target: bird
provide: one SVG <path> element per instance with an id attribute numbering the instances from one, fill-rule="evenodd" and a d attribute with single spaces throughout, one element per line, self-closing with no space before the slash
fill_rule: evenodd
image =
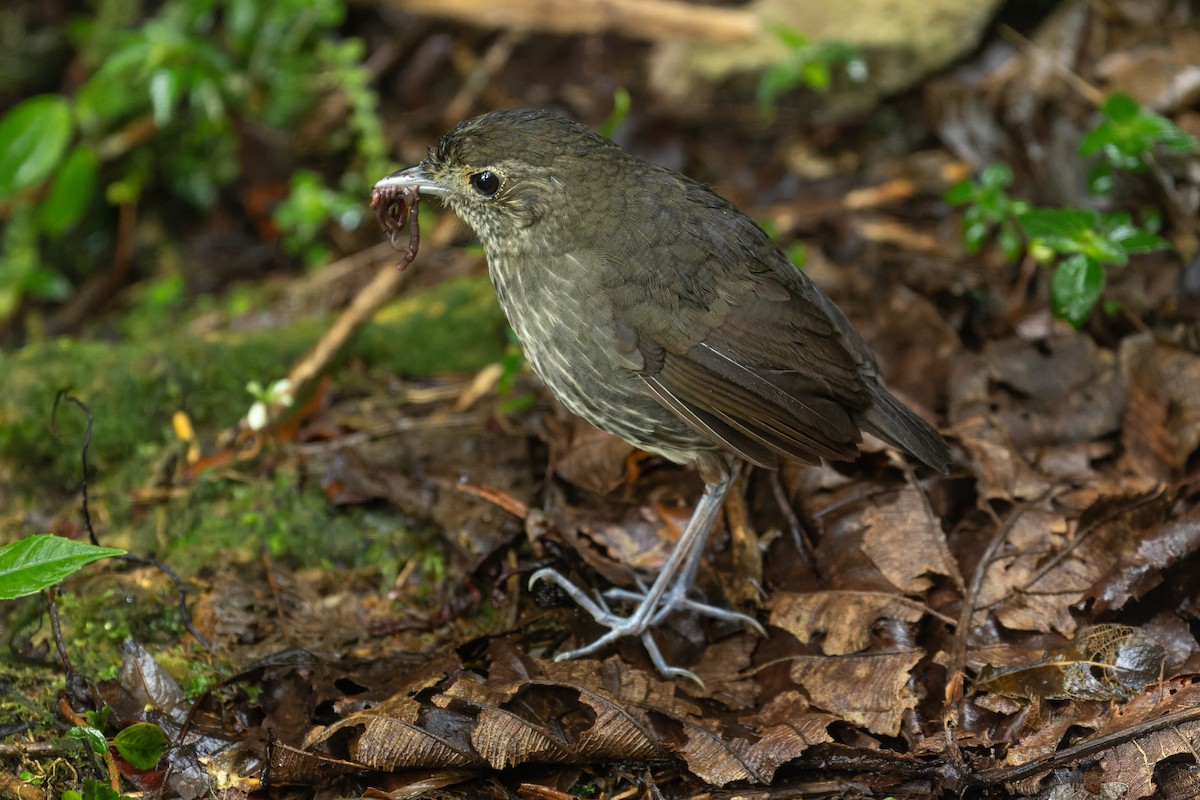
<path id="1" fill-rule="evenodd" d="M 622 637 L 639 637 L 661 675 L 699 680 L 693 672 L 667 664 L 652 634 L 670 614 L 681 610 L 733 621 L 762 633 L 755 618 L 687 597 L 725 495 L 747 464 L 774 470 L 786 459 L 808 464 L 856 459 L 864 430 L 944 474 L 952 456 L 942 435 L 888 391 L 871 350 L 835 303 L 783 253 L 758 224 L 705 185 L 678 172 L 639 159 L 614 142 L 556 112 L 539 108 L 493 111 L 462 122 L 444 135 L 421 163 L 378 180 L 372 196 L 438 197 L 472 229 L 483 247 L 495 292 L 536 376 L 569 411 L 639 449 L 697 469 L 706 487 L 665 565 L 628 615 L 616 612 L 551 567 L 536 571 L 529 581 L 556 583 L 607 632 L 587 645 L 556 654 L 558 661 L 593 654 Z M 632 594 L 615 589 L 608 597 L 629 599 Z"/>

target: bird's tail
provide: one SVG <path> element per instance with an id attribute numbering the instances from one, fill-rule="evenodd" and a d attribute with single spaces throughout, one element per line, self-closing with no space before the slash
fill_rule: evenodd
<path id="1" fill-rule="evenodd" d="M 861 417 L 861 427 L 897 448 L 902 450 L 942 473 L 947 474 L 951 459 L 949 447 L 940 434 L 927 422 L 889 393 L 886 388 L 880 386 L 876 390 L 872 406 Z"/>

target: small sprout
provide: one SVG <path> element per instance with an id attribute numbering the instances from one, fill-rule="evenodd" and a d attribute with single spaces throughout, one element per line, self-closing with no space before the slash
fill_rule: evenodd
<path id="1" fill-rule="evenodd" d="M 247 383 L 246 390 L 256 399 L 246 416 L 247 424 L 252 431 L 260 431 L 265 429 L 269 422 L 269 409 L 273 406 L 291 407 L 294 401 L 291 382 L 285 378 L 276 381 L 265 389 L 256 379 Z"/>
<path id="2" fill-rule="evenodd" d="M 799 32 L 783 26 L 776 26 L 772 31 L 787 49 L 787 55 L 783 60 L 765 70 L 760 80 L 757 94 L 760 111 L 767 117 L 772 117 L 779 97 L 799 86 L 805 86 L 815 91 L 825 92 L 831 84 L 835 68 L 840 66 L 851 81 L 858 83 L 865 82 L 869 75 L 867 65 L 860 52 L 850 44 L 836 40 L 814 42 Z"/>

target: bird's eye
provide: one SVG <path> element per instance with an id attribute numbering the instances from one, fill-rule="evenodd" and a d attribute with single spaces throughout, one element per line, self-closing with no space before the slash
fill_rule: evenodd
<path id="1" fill-rule="evenodd" d="M 501 181 L 498 175 L 489 169 L 470 175 L 470 183 L 480 194 L 486 197 L 493 197 L 499 190 Z"/>

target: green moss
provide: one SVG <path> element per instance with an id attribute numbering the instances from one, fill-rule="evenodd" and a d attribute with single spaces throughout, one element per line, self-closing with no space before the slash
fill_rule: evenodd
<path id="1" fill-rule="evenodd" d="M 283 375 L 314 343 L 329 323 L 310 320 L 277 330 L 195 336 L 185 330 L 150 340 L 118 343 L 61 339 L 32 345 L 0 357 L 0 474 L 6 473 L 26 491 L 68 490 L 79 481 L 79 448 L 83 440 L 84 418 L 73 406 L 59 407 L 57 439 L 51 435 L 50 416 L 56 393 L 66 388 L 90 407 L 95 423 L 88 461 L 100 475 L 113 475 L 133 465 L 142 475 L 172 440 L 171 417 L 176 410 L 186 411 L 199 431 L 214 431 L 235 424 L 252 402 L 244 387 L 250 379 L 267 383 Z M 449 372 L 470 372 L 500 358 L 504 351 L 506 323 L 485 277 L 454 280 L 400 298 L 357 332 L 342 355 L 361 359 L 376 368 L 416 376 Z"/>
<path id="2" fill-rule="evenodd" d="M 399 566 L 425 547 L 426 532 L 397 513 L 368 509 L 331 507 L 317 486 L 304 486 L 298 475 L 283 467 L 272 476 L 235 478 L 211 471 L 198 478 L 187 498 L 164 508 L 161 528 L 166 531 L 165 556 L 181 573 L 190 574 L 216 563 L 250 563 L 264 552 L 293 567 L 368 568 L 379 573 L 384 583 L 399 570 Z"/>
<path id="3" fill-rule="evenodd" d="M 429 290 L 404 296 L 381 311 L 370 325 L 364 327 L 357 335 L 352 351 L 374 366 L 403 374 L 416 376 L 442 373 L 475 371 L 503 357 L 507 343 L 507 323 L 488 278 L 480 276 L 447 281 Z"/>

